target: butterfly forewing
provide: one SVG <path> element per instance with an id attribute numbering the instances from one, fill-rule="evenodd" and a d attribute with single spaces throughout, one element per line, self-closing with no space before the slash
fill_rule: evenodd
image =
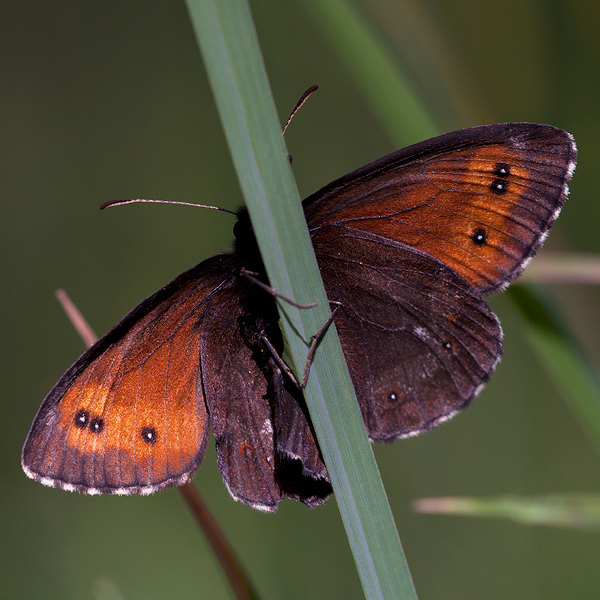
<path id="1" fill-rule="evenodd" d="M 200 373 L 201 330 L 207 316 L 206 305 L 229 277 L 231 264 L 222 257 L 216 257 L 187 272 L 142 303 L 73 365 L 44 400 L 24 447 L 22 460 L 26 473 L 46 484 L 89 493 L 145 493 L 188 480 L 198 467 L 207 443 L 209 426 Z"/>
<path id="2" fill-rule="evenodd" d="M 575 165 L 576 149 L 571 135 L 554 127 L 534 124 L 509 124 L 487 126 L 458 131 L 401 150 L 343 177 L 307 199 L 304 204 L 310 230 L 317 230 L 328 223 L 365 231 L 398 241 L 435 257 L 464 277 L 471 285 L 485 293 L 504 287 L 519 274 L 542 242 L 566 199 L 567 187 Z"/>

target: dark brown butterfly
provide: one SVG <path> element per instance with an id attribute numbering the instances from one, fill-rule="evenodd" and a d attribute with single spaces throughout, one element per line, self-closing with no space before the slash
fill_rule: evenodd
<path id="1" fill-rule="evenodd" d="M 452 417 L 470 403 L 489 378 L 501 356 L 502 331 L 498 320 L 482 297 L 503 288 L 519 275 L 540 246 L 564 203 L 577 158 L 572 135 L 550 126 L 515 122 L 460 130 L 399 150 L 335 181 L 302 203 L 328 298 L 341 304 L 334 318 L 370 439 L 382 442 L 418 434 Z M 145 300 L 74 363 L 43 401 L 23 449 L 22 464 L 26 474 L 46 485 L 91 494 L 145 494 L 188 481 L 200 465 L 212 427 L 216 442 L 219 469 L 232 496 L 254 508 L 273 511 L 283 497 L 294 497 L 314 507 L 331 492 L 328 475 L 312 431 L 301 391 L 282 371 L 265 339 L 282 355 L 283 345 L 274 298 L 240 274 L 244 267 L 267 280 L 247 212 L 239 210 L 233 251 L 209 258 Z"/>

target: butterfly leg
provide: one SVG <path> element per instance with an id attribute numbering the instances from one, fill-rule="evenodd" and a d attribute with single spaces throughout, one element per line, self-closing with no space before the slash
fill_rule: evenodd
<path id="1" fill-rule="evenodd" d="M 336 313 L 342 305 L 340 302 L 330 301 L 330 304 L 334 304 L 337 305 L 331 313 L 328 318 L 315 335 L 312 336 L 310 345 L 305 365 L 302 382 L 300 386 L 301 390 L 305 388 L 315 352 L 319 342 L 326 331 L 332 322 Z"/>
<path id="2" fill-rule="evenodd" d="M 316 301 L 305 305 L 297 303 L 283 295 L 273 288 L 261 281 L 256 277 L 257 273 L 249 271 L 242 267 L 240 274 L 244 277 L 268 293 L 283 300 L 294 307 L 301 309 L 308 309 L 316 307 L 318 304 Z"/>
<path id="3" fill-rule="evenodd" d="M 313 358 L 317 347 L 320 340 L 332 322 L 335 314 L 342 304 L 338 302 L 330 301 L 333 304 L 338 304 L 331 313 L 326 321 L 312 338 L 306 360 L 303 376 L 302 383 L 299 383 L 297 379 L 291 370 L 283 360 L 264 332 L 260 334 L 260 340 L 270 352 L 273 359 L 280 368 L 298 388 L 302 390 L 305 388 Z"/>
<path id="4" fill-rule="evenodd" d="M 260 333 L 260 339 L 262 343 L 266 346 L 270 353 L 273 359 L 280 369 L 286 374 L 296 387 L 300 388 L 298 381 L 295 376 L 291 370 L 283 360 L 264 332 Z"/>

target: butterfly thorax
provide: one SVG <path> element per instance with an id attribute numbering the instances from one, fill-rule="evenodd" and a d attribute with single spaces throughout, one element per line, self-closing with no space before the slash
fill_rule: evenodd
<path id="1" fill-rule="evenodd" d="M 282 350 L 281 334 L 277 324 L 279 318 L 274 297 L 251 280 L 241 277 L 239 282 L 242 290 L 241 297 L 245 313 L 238 321 L 238 325 L 247 346 L 252 349 L 255 354 L 255 358 L 262 368 L 266 365 L 265 350 L 261 337 L 266 335 L 278 350 Z M 240 265 L 261 281 L 268 285 L 269 283 L 249 216 L 246 208 L 242 208 L 237 212 L 238 220 L 234 227 L 234 254 Z"/>
<path id="2" fill-rule="evenodd" d="M 234 226 L 233 230 L 235 238 L 233 248 L 235 255 L 243 267 L 247 270 L 257 274 L 260 280 L 268 283 L 265 269 L 247 209 L 243 206 L 237 213 L 238 220 Z"/>

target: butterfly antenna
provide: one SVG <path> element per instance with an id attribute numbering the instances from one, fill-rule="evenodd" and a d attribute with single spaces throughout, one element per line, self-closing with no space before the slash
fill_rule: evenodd
<path id="1" fill-rule="evenodd" d="M 190 206 L 194 207 L 211 209 L 220 211 L 235 215 L 238 213 L 221 207 L 178 201 L 173 201 L 150 199 L 122 199 L 118 200 L 114 200 L 105 202 L 98 207 L 100 211 L 110 207 L 136 203 L 155 203 Z"/>
<path id="2" fill-rule="evenodd" d="M 286 132 L 287 128 L 298 111 L 304 104 L 308 99 L 319 87 L 318 85 L 313 85 L 303 93 L 303 94 L 293 110 L 284 127 L 282 132 L 282 136 Z"/>

